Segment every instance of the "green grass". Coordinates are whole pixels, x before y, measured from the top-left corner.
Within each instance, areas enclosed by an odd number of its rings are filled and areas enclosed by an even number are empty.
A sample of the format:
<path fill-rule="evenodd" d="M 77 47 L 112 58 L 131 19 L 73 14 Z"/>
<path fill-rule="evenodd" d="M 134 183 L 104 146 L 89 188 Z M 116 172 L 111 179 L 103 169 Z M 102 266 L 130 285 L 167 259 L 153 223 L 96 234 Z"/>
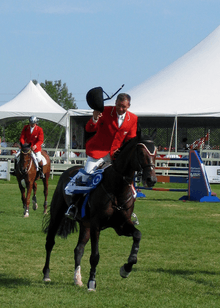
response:
<path fill-rule="evenodd" d="M 45 235 L 41 231 L 43 212 L 43 186 L 39 181 L 37 194 L 39 207 L 35 213 L 31 208 L 29 218 L 23 218 L 23 210 L 20 198 L 20 193 L 16 181 L 13 177 L 10 182 L 0 181 L 1 206 L 0 211 L 1 248 L 0 253 L 0 307 L 88 307 L 114 307 L 118 308 L 137 307 L 166 307 L 197 307 L 220 307 L 220 235 L 219 231 L 220 223 L 220 203 L 183 202 L 178 199 L 185 193 L 146 191 L 146 198 L 138 199 L 135 205 L 135 211 L 140 222 L 139 229 L 142 233 L 138 261 L 128 279 L 122 279 L 119 274 L 119 268 L 126 262 L 129 255 L 133 239 L 117 236 L 113 230 L 109 229 L 102 232 L 100 238 L 100 260 L 97 270 L 97 293 L 88 293 L 86 285 L 89 275 L 90 242 L 86 247 L 82 262 L 82 275 L 84 286 L 80 288 L 73 285 L 74 263 L 74 250 L 79 234 L 71 234 L 66 241 L 56 237 L 56 244 L 51 256 L 50 273 L 51 283 L 44 283 L 42 271 L 45 261 Z M 49 182 L 49 203 L 57 183 L 58 177 Z M 213 185 L 212 189 L 220 197 L 220 185 Z M 172 186 L 183 187 L 184 185 L 177 184 Z M 162 187 L 170 186 L 167 184 Z"/>

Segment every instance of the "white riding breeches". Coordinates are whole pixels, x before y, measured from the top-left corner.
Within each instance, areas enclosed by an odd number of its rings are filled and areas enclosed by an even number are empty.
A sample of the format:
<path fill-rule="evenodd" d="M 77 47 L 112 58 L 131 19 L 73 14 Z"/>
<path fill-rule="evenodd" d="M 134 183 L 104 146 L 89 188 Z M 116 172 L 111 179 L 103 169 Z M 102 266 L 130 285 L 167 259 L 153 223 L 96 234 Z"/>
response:
<path fill-rule="evenodd" d="M 32 156 L 34 160 L 35 165 L 37 169 L 38 172 L 39 168 L 39 163 L 42 159 L 42 156 L 40 151 L 35 153 L 33 152 L 32 151 Z"/>
<path fill-rule="evenodd" d="M 35 155 L 37 159 L 38 163 L 42 160 L 42 155 L 40 151 L 38 152 L 36 152 Z"/>
<path fill-rule="evenodd" d="M 111 159 L 110 154 L 107 154 L 105 157 L 97 159 L 93 158 L 89 156 L 88 155 L 87 159 L 84 169 L 87 173 L 93 173 L 97 168 L 97 167 L 103 163 L 107 162 L 111 162 Z"/>

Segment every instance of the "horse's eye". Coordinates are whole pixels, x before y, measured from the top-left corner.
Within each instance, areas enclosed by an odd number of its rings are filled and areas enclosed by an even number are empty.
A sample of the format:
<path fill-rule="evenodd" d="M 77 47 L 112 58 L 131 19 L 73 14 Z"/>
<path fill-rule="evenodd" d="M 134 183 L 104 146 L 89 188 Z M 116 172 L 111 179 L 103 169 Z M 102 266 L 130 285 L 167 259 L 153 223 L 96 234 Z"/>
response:
<path fill-rule="evenodd" d="M 140 152 L 140 157 L 142 158 L 146 157 L 145 156 L 143 152 Z"/>

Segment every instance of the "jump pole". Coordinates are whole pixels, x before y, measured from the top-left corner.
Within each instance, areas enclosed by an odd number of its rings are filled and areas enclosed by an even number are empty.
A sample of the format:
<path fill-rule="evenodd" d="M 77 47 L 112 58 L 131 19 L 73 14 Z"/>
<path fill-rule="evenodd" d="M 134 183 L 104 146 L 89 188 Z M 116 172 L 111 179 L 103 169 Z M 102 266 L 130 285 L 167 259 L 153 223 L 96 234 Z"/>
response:
<path fill-rule="evenodd" d="M 135 189 L 142 189 L 158 191 L 162 191 L 183 192 L 188 192 L 188 195 L 182 197 L 178 200 L 186 201 L 186 200 L 190 201 L 209 202 L 220 202 L 220 200 L 211 190 L 205 168 L 204 164 L 199 154 L 196 150 L 189 150 L 189 170 L 188 185 L 188 189 L 170 188 L 161 188 L 147 187 L 149 188 L 142 187 L 138 187 Z M 137 197 L 147 197 L 142 193 L 137 190 Z"/>
<path fill-rule="evenodd" d="M 188 189 L 188 195 L 182 197 L 178 200 L 200 201 L 198 202 L 220 202 L 220 200 L 211 190 L 204 164 L 197 150 L 190 150 L 189 153 L 189 168 Z"/>

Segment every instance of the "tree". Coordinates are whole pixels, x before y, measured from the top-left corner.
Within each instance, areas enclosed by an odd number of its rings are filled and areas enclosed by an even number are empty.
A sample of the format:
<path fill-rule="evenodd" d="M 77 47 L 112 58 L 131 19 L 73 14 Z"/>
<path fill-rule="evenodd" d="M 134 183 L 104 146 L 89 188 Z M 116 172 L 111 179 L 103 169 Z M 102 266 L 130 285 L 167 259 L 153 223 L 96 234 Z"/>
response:
<path fill-rule="evenodd" d="M 67 110 L 70 109 L 76 109 L 77 107 L 75 103 L 74 102 L 75 100 L 71 93 L 68 93 L 68 89 L 65 82 L 62 86 L 62 84 L 61 80 L 56 81 L 54 82 L 45 80 L 45 83 L 42 83 L 40 84 L 41 86 L 47 93 L 52 99 L 65 109 Z M 35 80 L 32 81 L 36 84 L 38 82 Z"/>

